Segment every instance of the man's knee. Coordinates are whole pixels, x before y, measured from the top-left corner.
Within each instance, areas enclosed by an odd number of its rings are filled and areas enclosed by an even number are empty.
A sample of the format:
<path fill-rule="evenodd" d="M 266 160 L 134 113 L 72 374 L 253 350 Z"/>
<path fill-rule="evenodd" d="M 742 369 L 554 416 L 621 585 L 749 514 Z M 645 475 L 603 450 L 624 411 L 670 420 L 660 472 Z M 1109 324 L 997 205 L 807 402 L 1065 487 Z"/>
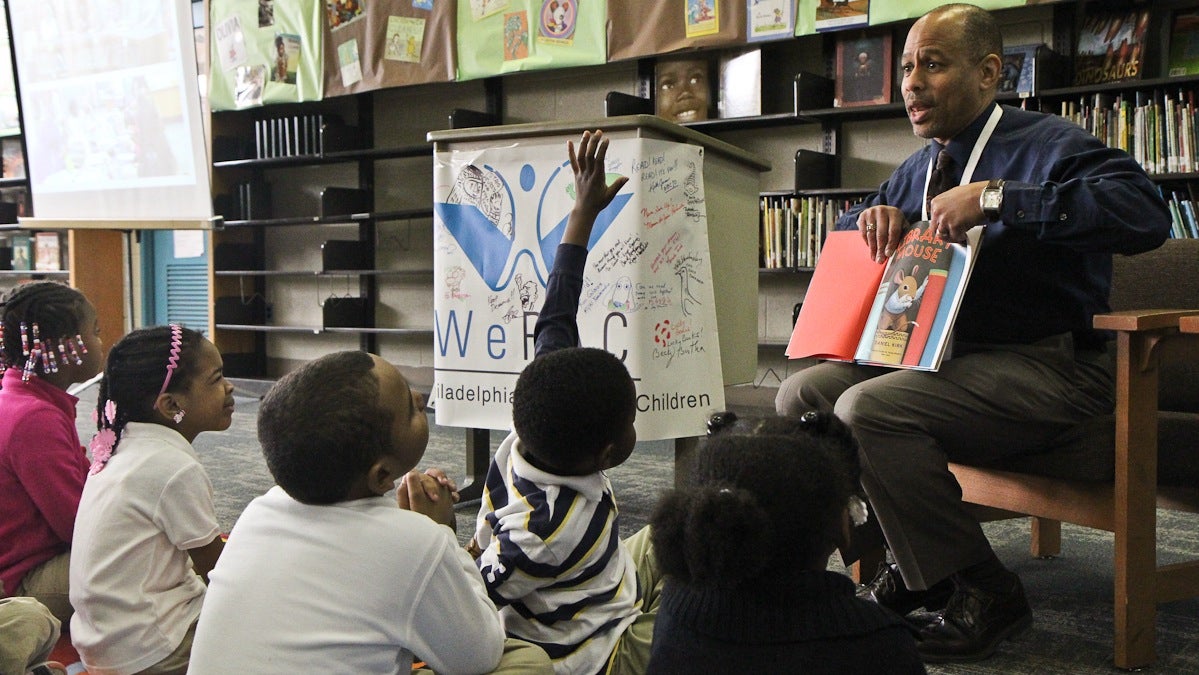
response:
<path fill-rule="evenodd" d="M 800 368 L 781 383 L 775 399 L 776 412 L 780 415 L 797 415 L 810 410 L 831 410 L 835 395 L 829 396 L 821 385 L 828 380 L 821 374 L 828 368 L 821 368 L 827 364 L 815 359 L 803 359 L 797 362 Z"/>

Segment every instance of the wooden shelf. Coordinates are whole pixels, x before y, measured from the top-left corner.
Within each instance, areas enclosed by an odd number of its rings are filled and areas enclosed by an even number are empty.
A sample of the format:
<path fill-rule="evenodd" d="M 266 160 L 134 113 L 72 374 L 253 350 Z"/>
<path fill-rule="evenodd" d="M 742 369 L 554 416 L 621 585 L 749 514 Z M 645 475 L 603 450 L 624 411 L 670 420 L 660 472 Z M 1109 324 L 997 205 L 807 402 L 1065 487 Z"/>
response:
<path fill-rule="evenodd" d="M 781 276 L 788 275 L 786 276 L 810 273 L 816 268 L 804 266 L 802 267 L 793 267 L 767 268 L 761 267 L 758 269 L 759 275 Z"/>
<path fill-rule="evenodd" d="M 214 276 L 253 276 L 257 277 L 286 276 L 309 276 L 322 277 L 345 276 L 431 276 L 435 270 L 428 270 L 324 270 L 320 271 L 312 270 L 214 270 Z"/>
<path fill-rule="evenodd" d="M 70 274 L 69 270 L 0 270 L 0 277 L 41 277 L 45 276 L 60 277 L 66 277 Z"/>
<path fill-rule="evenodd" d="M 250 227 L 274 227 L 308 225 L 339 224 L 353 224 L 370 221 L 380 222 L 426 218 L 431 218 L 433 214 L 432 209 L 427 208 L 382 212 L 373 212 L 327 216 L 304 216 L 283 218 L 225 221 L 222 229 Z"/>
<path fill-rule="evenodd" d="M 267 158 L 251 158 L 213 162 L 214 168 L 221 169 L 241 168 L 256 169 L 269 169 L 323 165 L 330 164 L 419 157 L 431 157 L 433 150 L 431 143 L 401 147 L 352 150 L 332 152 L 316 155 L 301 155 Z"/>
<path fill-rule="evenodd" d="M 432 336 L 434 331 L 430 328 L 377 328 L 343 327 L 303 326 L 227 324 L 217 323 L 215 327 L 222 330 L 267 333 L 283 333 L 316 334 L 329 333 L 391 335 Z"/>

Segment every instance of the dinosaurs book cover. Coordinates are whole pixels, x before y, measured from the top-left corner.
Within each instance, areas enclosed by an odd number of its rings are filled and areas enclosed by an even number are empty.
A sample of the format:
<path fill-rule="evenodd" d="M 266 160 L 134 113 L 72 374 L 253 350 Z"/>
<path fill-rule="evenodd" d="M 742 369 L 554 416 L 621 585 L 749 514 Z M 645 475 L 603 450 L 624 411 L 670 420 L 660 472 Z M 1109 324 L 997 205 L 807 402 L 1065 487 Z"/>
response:
<path fill-rule="evenodd" d="M 786 352 L 790 358 L 814 357 L 875 365 L 936 371 L 948 352 L 952 325 L 967 283 L 983 228 L 973 228 L 963 243 L 949 243 L 934 235 L 927 222 L 917 222 L 906 232 L 902 244 L 885 264 L 872 261 L 865 243 L 857 231 L 831 233 L 825 243 Z"/>

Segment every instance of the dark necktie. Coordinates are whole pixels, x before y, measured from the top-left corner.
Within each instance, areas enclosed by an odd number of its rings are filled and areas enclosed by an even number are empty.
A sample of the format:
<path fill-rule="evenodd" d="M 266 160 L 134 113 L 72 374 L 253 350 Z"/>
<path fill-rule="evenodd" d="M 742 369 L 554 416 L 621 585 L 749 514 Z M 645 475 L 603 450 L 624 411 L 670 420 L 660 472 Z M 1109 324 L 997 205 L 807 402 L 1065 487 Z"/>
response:
<path fill-rule="evenodd" d="M 959 180 L 956 174 L 956 165 L 954 159 L 946 149 L 941 149 L 937 157 L 936 165 L 931 173 L 927 189 L 927 199 L 930 200 L 935 196 L 957 185 Z"/>

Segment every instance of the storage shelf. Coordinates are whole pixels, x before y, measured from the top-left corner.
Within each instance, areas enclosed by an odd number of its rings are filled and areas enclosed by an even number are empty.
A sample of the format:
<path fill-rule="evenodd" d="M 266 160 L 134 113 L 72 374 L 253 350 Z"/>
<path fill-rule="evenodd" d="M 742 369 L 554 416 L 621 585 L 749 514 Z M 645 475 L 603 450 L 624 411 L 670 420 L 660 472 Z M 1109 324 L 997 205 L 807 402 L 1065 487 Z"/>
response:
<path fill-rule="evenodd" d="M 321 271 L 313 270 L 214 270 L 214 276 L 254 276 L 259 277 L 282 276 L 313 276 L 320 277 L 343 276 L 431 276 L 435 270 L 428 270 L 325 270 Z"/>
<path fill-rule="evenodd" d="M 431 218 L 434 210 L 427 208 L 382 212 L 373 212 L 327 216 L 304 216 L 285 218 L 224 221 L 223 229 L 250 227 L 273 227 L 307 225 L 340 224 L 352 224 L 369 221 L 379 222 L 425 218 Z"/>
<path fill-rule="evenodd" d="M 14 178 L 0 178 L 0 188 L 19 187 L 27 187 L 29 182 L 27 177 L 16 177 Z"/>
<path fill-rule="evenodd" d="M 0 270 L 0 276 L 5 277 L 31 277 L 54 276 L 60 276 L 64 277 L 70 274 L 69 270 Z"/>
<path fill-rule="evenodd" d="M 431 143 L 393 148 L 364 149 L 332 152 L 316 155 L 301 155 L 267 158 L 254 158 L 218 161 L 213 163 L 214 168 L 221 169 L 236 168 L 267 169 L 323 165 L 350 162 L 422 157 L 431 157 L 433 150 Z"/>
<path fill-rule="evenodd" d="M 811 272 L 816 268 L 807 266 L 791 267 L 769 268 L 760 267 L 758 270 L 760 275 L 792 275 L 803 274 Z"/>
<path fill-rule="evenodd" d="M 227 324 L 218 323 L 214 326 L 220 330 L 271 333 L 319 334 L 328 333 L 394 335 L 432 336 L 434 331 L 430 328 L 426 329 L 418 328 L 376 328 L 303 326 Z"/>
<path fill-rule="evenodd" d="M 712 119 L 683 123 L 682 126 L 705 132 L 718 131 L 731 131 L 780 126 L 810 124 L 817 123 L 818 120 L 808 116 L 803 112 L 798 114 L 789 112 L 767 115 Z"/>

